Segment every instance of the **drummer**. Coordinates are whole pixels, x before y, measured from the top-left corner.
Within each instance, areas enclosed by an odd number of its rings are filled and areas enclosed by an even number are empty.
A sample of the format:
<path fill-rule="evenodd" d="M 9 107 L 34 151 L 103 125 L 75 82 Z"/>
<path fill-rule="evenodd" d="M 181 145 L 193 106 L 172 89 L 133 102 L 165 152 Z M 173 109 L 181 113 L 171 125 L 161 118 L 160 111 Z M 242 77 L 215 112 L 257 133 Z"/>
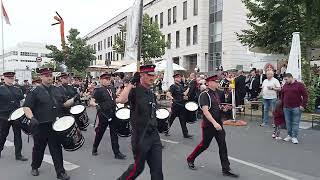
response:
<path fill-rule="evenodd" d="M 75 88 L 70 85 L 69 84 L 70 81 L 69 74 L 62 72 L 59 77 L 59 79 L 61 82 L 61 86 L 59 86 L 59 90 L 60 89 L 62 94 L 68 99 L 74 98 L 74 103 L 73 105 L 80 103 L 80 95 Z M 63 108 L 63 115 L 70 115 L 70 108 Z M 86 129 L 79 126 L 79 123 L 78 126 L 82 131 L 86 131 Z M 76 121 L 77 123 L 79 122 L 77 121 Z"/>
<path fill-rule="evenodd" d="M 167 95 L 173 102 L 171 110 L 172 113 L 170 119 L 169 118 L 170 128 L 173 123 L 176 117 L 179 117 L 179 119 L 183 134 L 184 138 L 192 139 L 192 135 L 189 134 L 187 129 L 185 116 L 186 116 L 185 102 L 188 97 L 187 96 L 189 90 L 187 90 L 185 91 L 183 86 L 181 83 L 182 79 L 180 74 L 176 74 L 173 76 L 175 83 L 169 87 L 171 88 L 167 94 Z M 169 134 L 170 133 L 166 133 L 167 137 Z"/>
<path fill-rule="evenodd" d="M 43 68 L 38 70 L 38 72 L 42 81 L 42 84 L 33 88 L 26 98 L 24 105 L 24 110 L 26 117 L 30 119 L 32 123 L 38 122 L 38 126 L 33 129 L 33 133 L 34 145 L 32 155 L 31 174 L 34 176 L 39 176 L 38 168 L 41 166 L 47 144 L 48 144 L 49 148 L 51 154 L 58 179 L 65 180 L 69 180 L 70 178 L 67 174 L 63 166 L 63 160 L 62 149 L 61 144 L 55 132 L 52 128 L 52 123 L 59 117 L 63 115 L 62 108 L 70 107 L 74 102 L 73 98 L 68 100 L 61 92 L 59 88 L 52 85 L 53 81 L 52 68 Z"/>
<path fill-rule="evenodd" d="M 16 160 L 25 161 L 29 160 L 23 156 L 22 156 L 21 152 L 22 148 L 21 129 L 18 124 L 13 121 L 8 121 L 9 117 L 12 112 L 20 107 L 20 101 L 25 98 L 24 97 L 21 89 L 18 88 L 14 86 L 13 85 L 15 73 L 13 72 L 5 72 L 4 74 L 3 72 L 4 80 L 4 84 L 0 86 L 0 159 L 1 157 L 1 151 L 3 150 L 6 139 L 9 133 L 9 130 L 11 125 L 14 133 L 14 140 L 15 152 Z"/>
<path fill-rule="evenodd" d="M 115 125 L 116 121 L 115 115 L 116 107 L 116 90 L 111 84 L 111 74 L 105 73 L 100 76 L 100 81 L 101 87 L 95 89 L 93 93 L 93 97 L 91 98 L 90 105 L 97 107 L 97 114 L 99 118 L 99 123 L 95 130 L 96 134 L 94 141 L 92 153 L 93 156 L 97 156 L 98 152 L 97 150 L 103 136 L 108 126 L 110 127 L 110 131 L 111 143 L 114 154 L 116 159 L 120 159 L 121 160 L 126 159 L 126 156 L 120 152 L 119 148 L 118 137 L 116 131 Z"/>

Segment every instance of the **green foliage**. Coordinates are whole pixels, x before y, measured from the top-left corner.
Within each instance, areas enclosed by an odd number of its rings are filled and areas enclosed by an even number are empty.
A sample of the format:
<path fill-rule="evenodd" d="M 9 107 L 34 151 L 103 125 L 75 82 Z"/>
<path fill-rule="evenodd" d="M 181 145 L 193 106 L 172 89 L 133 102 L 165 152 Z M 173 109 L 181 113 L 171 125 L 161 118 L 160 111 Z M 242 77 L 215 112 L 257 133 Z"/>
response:
<path fill-rule="evenodd" d="M 76 29 L 70 29 L 65 48 L 63 50 L 59 50 L 56 46 L 50 45 L 46 46 L 47 49 L 51 50 L 49 57 L 53 58 L 53 60 L 59 63 L 65 64 L 68 68 L 68 71 L 72 72 L 75 71 L 79 71 L 79 72 L 83 71 L 89 66 L 91 61 L 96 59 L 94 55 L 93 55 L 95 52 L 90 46 L 86 45 L 86 41 L 78 36 L 81 33 Z"/>
<path fill-rule="evenodd" d="M 144 65 L 150 63 L 152 58 L 157 58 L 162 57 L 165 53 L 165 48 L 167 45 L 166 41 L 162 37 L 163 35 L 159 28 L 158 24 L 153 22 L 154 23 L 151 23 L 149 15 L 145 14 L 144 13 L 143 19 L 142 36 L 141 55 L 144 61 Z M 117 38 L 115 43 L 113 46 L 113 50 L 114 50 L 118 53 L 124 53 L 125 49 L 125 43 L 124 38 L 118 37 Z M 120 31 L 125 32 L 126 32 L 126 26 L 120 26 Z"/>
<path fill-rule="evenodd" d="M 61 64 L 54 62 L 56 61 L 50 61 L 52 62 L 47 62 L 43 64 L 40 68 L 51 68 L 55 70 L 56 72 L 60 72 L 63 71 L 63 70 L 60 65 Z"/>

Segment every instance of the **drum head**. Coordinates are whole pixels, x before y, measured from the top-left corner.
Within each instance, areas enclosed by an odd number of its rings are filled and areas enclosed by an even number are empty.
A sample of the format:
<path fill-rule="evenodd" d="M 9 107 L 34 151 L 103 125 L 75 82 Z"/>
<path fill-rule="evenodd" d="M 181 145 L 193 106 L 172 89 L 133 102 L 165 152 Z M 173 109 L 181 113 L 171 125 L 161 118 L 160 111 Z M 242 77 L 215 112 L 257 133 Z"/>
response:
<path fill-rule="evenodd" d="M 85 106 L 81 105 L 77 105 L 72 107 L 71 106 L 70 113 L 74 115 L 82 113 L 85 109 Z"/>
<path fill-rule="evenodd" d="M 166 109 L 158 109 L 156 112 L 156 116 L 157 118 L 162 120 L 168 118 L 170 114 L 168 110 Z"/>
<path fill-rule="evenodd" d="M 189 111 L 193 111 L 191 112 L 196 111 L 198 110 L 198 104 L 194 102 L 189 102 L 185 104 L 185 108 Z"/>
<path fill-rule="evenodd" d="M 16 120 L 20 118 L 25 114 L 23 108 L 18 108 L 20 109 L 15 110 L 11 115 L 9 120 Z"/>
<path fill-rule="evenodd" d="M 75 119 L 71 116 L 65 116 L 58 119 L 58 120 L 54 122 L 53 126 L 53 130 L 57 131 L 58 132 L 64 131 L 68 129 L 75 123 Z"/>
<path fill-rule="evenodd" d="M 115 115 L 116 115 L 117 118 L 121 120 L 126 120 L 130 119 L 130 109 L 126 108 L 121 108 L 117 110 Z"/>

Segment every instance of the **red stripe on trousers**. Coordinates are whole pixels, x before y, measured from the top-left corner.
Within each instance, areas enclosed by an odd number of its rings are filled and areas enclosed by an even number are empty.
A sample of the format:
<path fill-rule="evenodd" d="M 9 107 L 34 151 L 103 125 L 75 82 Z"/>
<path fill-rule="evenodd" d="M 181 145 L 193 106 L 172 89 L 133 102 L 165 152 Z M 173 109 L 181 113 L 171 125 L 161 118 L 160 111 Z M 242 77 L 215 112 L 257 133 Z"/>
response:
<path fill-rule="evenodd" d="M 138 164 L 139 164 L 139 155 L 137 155 L 137 158 L 136 158 L 133 170 L 130 172 L 129 177 L 126 178 L 126 180 L 132 180 L 136 172 Z"/>
<path fill-rule="evenodd" d="M 201 125 L 202 133 L 202 139 L 200 143 L 200 144 L 197 145 L 197 146 L 192 153 L 188 156 L 187 161 L 193 161 L 195 160 L 194 157 L 197 152 L 202 148 L 203 148 L 204 144 L 203 146 L 204 136 L 204 132 L 203 127 L 204 129 L 204 124 L 202 121 L 202 127 Z"/>

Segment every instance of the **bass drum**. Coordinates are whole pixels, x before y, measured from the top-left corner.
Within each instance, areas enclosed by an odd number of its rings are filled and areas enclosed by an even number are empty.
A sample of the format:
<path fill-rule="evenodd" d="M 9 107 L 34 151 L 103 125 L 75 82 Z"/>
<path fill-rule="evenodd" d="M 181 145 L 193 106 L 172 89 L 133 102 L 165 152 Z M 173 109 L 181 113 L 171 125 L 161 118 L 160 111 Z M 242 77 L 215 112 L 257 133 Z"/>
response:
<path fill-rule="evenodd" d="M 13 112 L 12 113 L 9 118 L 9 121 L 15 121 L 16 124 L 18 124 L 23 132 L 28 135 L 31 135 L 30 120 L 31 119 L 28 119 L 25 115 L 23 108 L 22 107 L 18 109 Z"/>
<path fill-rule="evenodd" d="M 89 120 L 86 110 L 85 106 L 81 105 L 77 105 L 72 107 L 71 106 L 70 112 L 75 118 L 76 123 L 81 131 L 82 130 L 83 130 L 89 126 Z"/>
<path fill-rule="evenodd" d="M 161 133 L 168 133 L 169 129 L 169 124 L 168 119 L 170 114 L 168 110 L 166 109 L 161 108 L 156 111 L 156 116 L 158 124 L 158 132 Z"/>
<path fill-rule="evenodd" d="M 130 117 L 130 109 L 129 109 L 125 107 L 121 107 L 123 108 L 119 108 L 116 112 L 115 115 L 117 119 L 116 120 L 114 123 L 115 127 L 116 127 L 116 131 L 118 135 L 118 136 L 123 137 L 129 137 L 131 136 L 131 132 Z"/>
<path fill-rule="evenodd" d="M 53 129 L 57 134 L 63 147 L 66 151 L 75 151 L 82 147 L 85 141 L 84 137 L 82 136 L 81 132 L 77 127 L 74 117 L 70 116 L 65 116 L 58 119 L 58 120 L 53 123 L 52 127 Z"/>

